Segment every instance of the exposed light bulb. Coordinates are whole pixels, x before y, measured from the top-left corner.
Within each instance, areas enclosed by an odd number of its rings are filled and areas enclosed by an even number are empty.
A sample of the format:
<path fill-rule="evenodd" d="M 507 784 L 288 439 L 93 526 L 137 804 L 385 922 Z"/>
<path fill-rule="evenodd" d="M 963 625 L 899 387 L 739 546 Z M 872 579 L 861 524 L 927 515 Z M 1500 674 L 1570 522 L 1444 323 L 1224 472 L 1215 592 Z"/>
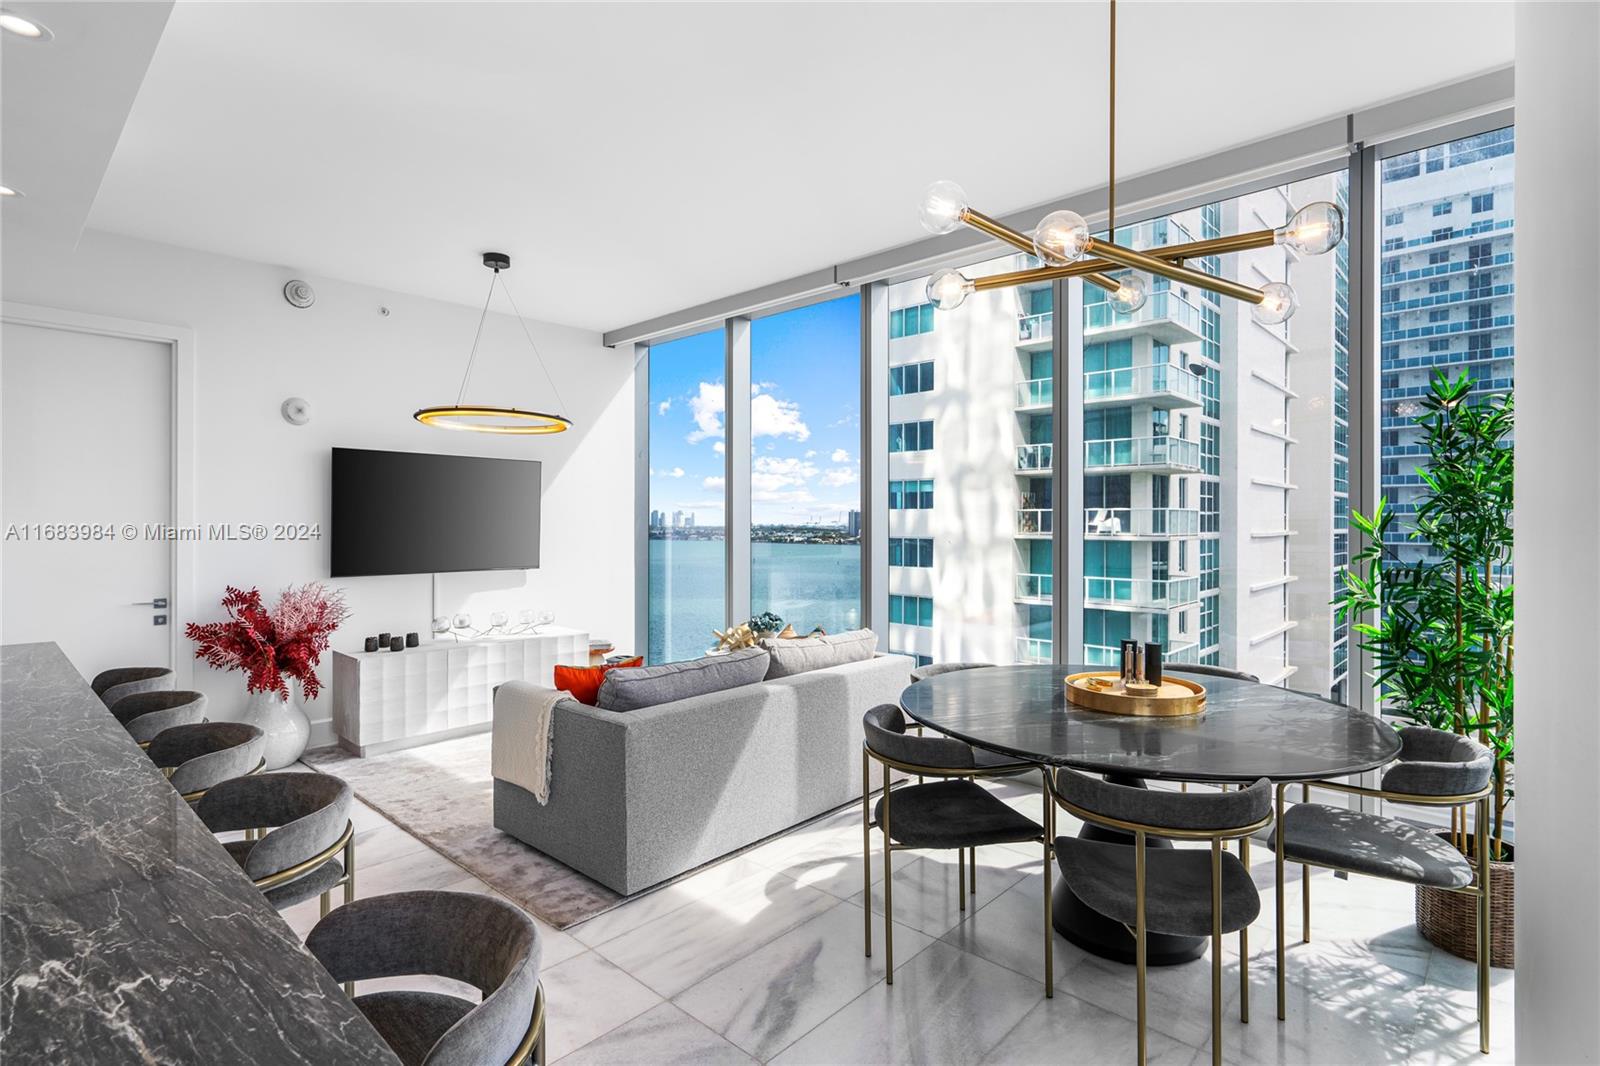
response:
<path fill-rule="evenodd" d="M 0 9 L 0 29 L 11 34 L 24 39 L 36 41 L 49 40 L 53 36 L 48 28 L 39 23 L 7 10 Z"/>
<path fill-rule="evenodd" d="M 1286 322 L 1295 312 L 1298 306 L 1298 299 L 1293 289 L 1286 283 L 1274 282 L 1262 286 L 1263 301 L 1252 308 L 1252 318 L 1258 323 L 1264 325 L 1274 325 Z"/>
<path fill-rule="evenodd" d="M 960 185 L 952 181 L 940 180 L 929 185 L 918 208 L 918 216 L 923 227 L 933 234 L 945 234 L 953 231 L 960 225 L 963 213 L 969 206 L 967 195 Z"/>
<path fill-rule="evenodd" d="M 1149 284 L 1143 276 L 1136 274 L 1130 274 L 1119 279 L 1120 285 L 1117 291 L 1110 294 L 1110 300 L 1120 313 L 1131 314 L 1141 309 L 1147 302 L 1149 295 Z"/>
<path fill-rule="evenodd" d="M 24 195 L 14 189 L 5 185 L 0 185 L 0 197 L 19 197 Z"/>
<path fill-rule="evenodd" d="M 937 272 L 930 277 L 926 287 L 926 298 L 939 309 L 948 311 L 958 308 L 975 289 L 974 283 L 958 271 L 953 269 L 945 269 Z"/>
<path fill-rule="evenodd" d="M 1320 201 L 1309 204 L 1297 211 L 1287 224 L 1274 232 L 1275 243 L 1287 245 L 1306 255 L 1320 255 L 1329 252 L 1339 244 L 1344 235 L 1344 218 L 1342 210 L 1332 202 Z"/>
<path fill-rule="evenodd" d="M 1084 254 L 1091 236 L 1086 222 L 1082 216 L 1070 210 L 1059 210 L 1045 216 L 1034 231 L 1033 244 L 1036 256 L 1047 263 L 1054 265 L 1061 265 L 1076 261 Z"/>

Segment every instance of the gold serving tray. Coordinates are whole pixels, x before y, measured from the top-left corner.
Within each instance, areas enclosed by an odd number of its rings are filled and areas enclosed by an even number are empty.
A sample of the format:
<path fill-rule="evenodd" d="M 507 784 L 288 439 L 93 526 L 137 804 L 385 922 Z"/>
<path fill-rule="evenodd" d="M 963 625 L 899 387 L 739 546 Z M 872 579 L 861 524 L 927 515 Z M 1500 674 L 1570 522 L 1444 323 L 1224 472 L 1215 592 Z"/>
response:
<path fill-rule="evenodd" d="M 1064 683 L 1066 697 L 1073 705 L 1104 713 L 1131 716 L 1162 717 L 1196 716 L 1206 708 L 1206 689 L 1198 683 L 1169 676 L 1164 678 L 1157 694 L 1140 696 L 1112 690 L 1111 686 L 1121 680 L 1117 672 L 1086 672 L 1068 676 Z"/>

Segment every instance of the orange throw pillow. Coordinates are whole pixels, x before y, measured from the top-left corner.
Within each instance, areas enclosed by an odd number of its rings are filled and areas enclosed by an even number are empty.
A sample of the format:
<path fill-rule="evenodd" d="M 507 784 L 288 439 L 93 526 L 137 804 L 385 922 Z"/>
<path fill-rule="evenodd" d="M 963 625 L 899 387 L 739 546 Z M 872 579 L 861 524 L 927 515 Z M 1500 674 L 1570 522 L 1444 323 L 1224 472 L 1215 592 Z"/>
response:
<path fill-rule="evenodd" d="M 643 666 L 643 657 L 639 656 L 619 663 L 585 667 L 558 665 L 554 666 L 554 688 L 569 692 L 576 701 L 594 707 L 605 674 L 612 669 Z"/>

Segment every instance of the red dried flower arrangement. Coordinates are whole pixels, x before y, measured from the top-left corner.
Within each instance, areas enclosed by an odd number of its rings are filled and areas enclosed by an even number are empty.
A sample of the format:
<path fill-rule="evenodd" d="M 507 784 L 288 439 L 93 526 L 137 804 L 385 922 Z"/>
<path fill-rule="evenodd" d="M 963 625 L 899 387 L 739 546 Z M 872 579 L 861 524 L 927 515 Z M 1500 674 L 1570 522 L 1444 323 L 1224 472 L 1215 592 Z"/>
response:
<path fill-rule="evenodd" d="M 291 587 L 283 591 L 275 608 L 268 612 L 258 589 L 242 590 L 229 585 L 221 603 L 230 616 L 230 621 L 204 624 L 187 623 L 186 636 L 198 644 L 195 656 L 218 670 L 247 672 L 247 692 L 277 692 L 286 700 L 290 694 L 288 679 L 300 681 L 305 700 L 315 700 L 322 686 L 314 672 L 333 632 L 348 618 L 350 612 L 341 594 L 314 582 L 298 589 Z"/>

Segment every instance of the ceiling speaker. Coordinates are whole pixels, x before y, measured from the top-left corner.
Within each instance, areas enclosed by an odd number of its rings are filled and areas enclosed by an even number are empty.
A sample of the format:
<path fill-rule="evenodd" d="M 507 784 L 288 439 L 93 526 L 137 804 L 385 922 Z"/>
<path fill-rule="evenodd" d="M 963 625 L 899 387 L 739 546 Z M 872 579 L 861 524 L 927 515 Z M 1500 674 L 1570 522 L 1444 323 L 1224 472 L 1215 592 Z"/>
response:
<path fill-rule="evenodd" d="M 306 308 L 315 303 L 315 293 L 309 283 L 301 280 L 290 280 L 284 287 L 283 294 L 288 303 L 297 308 Z"/>

